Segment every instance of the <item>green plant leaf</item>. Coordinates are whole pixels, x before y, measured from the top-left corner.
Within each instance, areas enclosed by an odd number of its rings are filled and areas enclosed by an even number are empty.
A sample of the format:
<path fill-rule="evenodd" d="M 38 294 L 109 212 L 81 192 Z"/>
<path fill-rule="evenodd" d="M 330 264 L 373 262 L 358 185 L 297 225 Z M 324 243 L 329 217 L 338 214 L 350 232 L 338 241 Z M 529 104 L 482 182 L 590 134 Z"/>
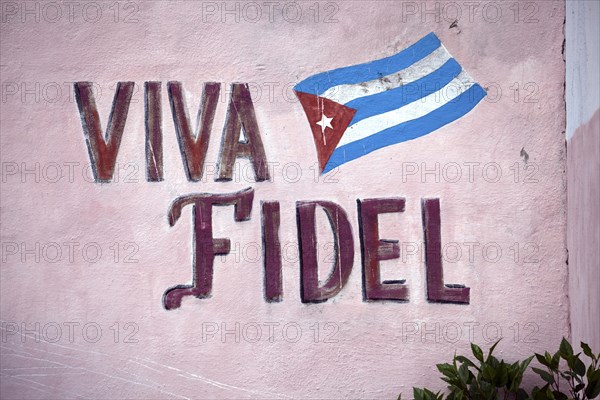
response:
<path fill-rule="evenodd" d="M 574 364 L 574 368 L 573 369 L 576 374 L 583 377 L 584 375 L 585 377 L 586 371 L 585 364 L 578 358 L 580 357 L 576 357 Z"/>
<path fill-rule="evenodd" d="M 585 355 L 589 357 L 593 360 L 595 359 L 595 357 L 591 349 L 587 343 L 581 342 L 581 347 Z"/>
<path fill-rule="evenodd" d="M 442 363 L 444 364 L 437 364 L 436 366 L 439 371 L 445 376 L 449 378 L 455 378 L 458 376 L 458 372 L 455 366 L 447 363 Z"/>
<path fill-rule="evenodd" d="M 563 358 L 567 360 L 571 356 L 573 356 L 573 349 L 570 343 L 564 338 L 563 338 L 560 345 L 559 350 L 560 353 Z"/>
<path fill-rule="evenodd" d="M 575 361 L 575 357 L 574 355 L 568 356 L 563 357 L 561 354 L 561 357 L 567 361 L 567 365 L 571 371 L 572 370 L 574 369 Z"/>
<path fill-rule="evenodd" d="M 546 371 L 538 368 L 532 367 L 532 370 L 538 374 L 543 380 L 549 384 L 551 384 L 555 383 L 555 380 L 553 375 Z"/>
<path fill-rule="evenodd" d="M 600 379 L 600 368 L 594 368 L 593 364 L 589 366 L 587 375 L 588 381 L 592 381 L 595 380 Z"/>
<path fill-rule="evenodd" d="M 424 392 L 422 389 L 414 387 L 413 390 L 413 396 L 415 400 L 423 400 L 424 398 Z"/>
<path fill-rule="evenodd" d="M 551 359 L 550 365 L 550 369 L 556 372 L 558 370 L 560 362 L 560 353 L 558 350 Z"/>
<path fill-rule="evenodd" d="M 524 373 L 527 368 L 530 364 L 534 356 L 530 356 L 530 357 L 522 361 L 520 365 L 521 374 Z"/>
<path fill-rule="evenodd" d="M 464 356 L 456 356 L 455 359 L 460 362 L 460 363 L 465 364 L 470 367 L 475 367 L 473 368 L 479 369 L 473 362 L 466 357 Z"/>
<path fill-rule="evenodd" d="M 480 347 L 473 343 L 471 343 L 471 348 L 474 355 L 480 362 L 482 362 L 484 361 L 483 357 L 483 353 Z"/>
<path fill-rule="evenodd" d="M 547 364 L 551 367 L 552 367 L 552 359 L 553 359 L 552 355 L 548 352 L 547 351 L 544 353 L 544 357 L 545 359 Z"/>
<path fill-rule="evenodd" d="M 548 362 L 544 356 L 545 355 L 543 355 L 536 353 L 535 352 L 535 356 L 538 362 L 543 365 L 549 368 L 550 368 L 551 364 L 552 363 Z"/>
<path fill-rule="evenodd" d="M 466 364 L 462 364 L 458 370 L 458 374 L 461 381 L 464 385 L 468 384 L 469 380 L 469 374 L 468 365 Z"/>

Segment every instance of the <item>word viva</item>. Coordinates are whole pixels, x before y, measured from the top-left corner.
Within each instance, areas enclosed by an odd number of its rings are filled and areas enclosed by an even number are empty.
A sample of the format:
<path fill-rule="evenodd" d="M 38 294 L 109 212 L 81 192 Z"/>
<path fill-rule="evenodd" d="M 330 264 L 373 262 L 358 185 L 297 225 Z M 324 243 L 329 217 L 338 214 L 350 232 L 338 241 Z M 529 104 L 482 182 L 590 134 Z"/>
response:
<path fill-rule="evenodd" d="M 87 144 L 95 180 L 99 182 L 110 182 L 114 174 L 116 161 L 134 89 L 134 82 L 118 82 L 107 127 L 104 135 L 94 96 L 92 82 L 76 82 L 74 86 L 76 99 Z M 256 181 L 265 181 L 270 179 L 265 153 L 248 84 L 234 82 L 231 87 L 231 96 L 227 111 L 218 165 L 219 173 L 216 180 L 227 181 L 232 179 L 234 163 L 238 157 L 249 158 L 253 164 Z M 220 83 L 212 82 L 205 83 L 197 117 L 197 128 L 193 129 L 185 102 L 182 86 L 180 82 L 168 82 L 168 91 L 173 119 L 186 174 L 189 181 L 201 181 L 203 172 L 203 168 L 221 87 Z M 148 181 L 163 181 L 161 82 L 144 82 L 146 145 L 146 172 Z M 240 140 L 242 129 L 246 136 Z"/>
<path fill-rule="evenodd" d="M 300 249 L 301 302 L 306 303 L 321 303 L 337 295 L 347 283 L 354 264 L 354 243 L 352 227 L 346 212 L 339 204 L 329 201 L 297 201 L 296 206 L 298 241 Z M 171 205 L 168 216 L 170 226 L 174 226 L 180 217 L 183 208 L 188 205 L 192 206 L 194 237 L 193 280 L 191 285 L 178 285 L 167 290 L 162 298 L 166 310 L 179 308 L 183 297 L 190 296 L 205 298 L 211 296 L 213 277 L 213 267 L 215 256 L 228 254 L 230 250 L 230 240 L 226 238 L 214 238 L 212 228 L 212 206 L 234 205 L 234 217 L 236 221 L 250 220 L 255 190 L 248 188 L 241 191 L 225 194 L 196 194 L 179 197 Z M 380 214 L 405 212 L 405 198 L 371 198 L 357 201 L 362 263 L 363 301 L 379 301 L 384 300 L 409 301 L 409 292 L 404 280 L 381 282 L 380 261 L 396 259 L 401 255 L 397 240 L 379 239 L 378 218 Z M 427 298 L 431 302 L 469 303 L 470 288 L 459 285 L 444 284 L 441 246 L 440 209 L 439 199 L 422 199 L 423 229 L 424 233 Z M 279 238 L 280 216 L 280 204 L 276 201 L 262 201 L 261 206 L 261 227 L 262 231 L 265 299 L 269 302 L 281 301 L 283 297 L 281 247 Z M 328 277 L 320 282 L 318 272 L 316 212 L 318 206 L 327 214 L 334 241 L 334 265 Z"/>

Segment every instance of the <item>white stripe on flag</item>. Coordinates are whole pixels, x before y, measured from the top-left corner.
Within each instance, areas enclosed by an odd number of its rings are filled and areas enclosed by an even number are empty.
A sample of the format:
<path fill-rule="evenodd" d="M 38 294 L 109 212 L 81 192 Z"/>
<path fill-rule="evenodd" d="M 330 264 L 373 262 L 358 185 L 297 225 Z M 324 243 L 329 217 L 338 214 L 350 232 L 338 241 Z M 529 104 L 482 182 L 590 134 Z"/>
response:
<path fill-rule="evenodd" d="M 377 79 L 356 84 L 344 84 L 332 87 L 325 91 L 321 96 L 336 102 L 343 104 L 347 103 L 358 98 L 380 93 L 415 81 L 422 78 L 438 69 L 452 57 L 442 44 L 441 46 L 427 56 L 408 67 L 404 69 Z"/>
<path fill-rule="evenodd" d="M 414 119 L 422 117 L 442 106 L 450 102 L 471 87 L 475 83 L 469 75 L 463 70 L 460 74 L 440 90 L 397 109 L 370 117 L 362 120 L 348 127 L 341 139 L 336 148 L 338 148 L 346 144 L 359 140 L 386 129 Z"/>

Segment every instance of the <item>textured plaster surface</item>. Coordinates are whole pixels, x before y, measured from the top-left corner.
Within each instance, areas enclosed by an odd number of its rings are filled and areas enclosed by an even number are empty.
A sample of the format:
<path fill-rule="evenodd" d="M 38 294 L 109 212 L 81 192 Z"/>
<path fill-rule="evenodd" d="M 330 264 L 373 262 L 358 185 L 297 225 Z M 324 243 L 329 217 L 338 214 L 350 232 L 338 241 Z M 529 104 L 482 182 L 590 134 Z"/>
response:
<path fill-rule="evenodd" d="M 340 2 L 335 23 L 316 22 L 303 2 L 304 18 L 295 24 L 278 17 L 253 23 L 244 20 L 221 23 L 218 16 L 203 23 L 202 2 L 139 2 L 138 23 L 115 23 L 112 15 L 93 24 L 80 19 L 54 23 L 13 21 L 2 24 L 2 81 L 28 85 L 56 83 L 63 89 L 57 102 L 11 95 L 1 105 L 1 158 L 22 167 L 60 165 L 65 177 L 53 184 L 51 168 L 36 183 L 33 175 L 6 175 L 1 188 L 2 243 L 25 243 L 28 249 L 46 245 L 48 255 L 7 255 L 1 266 L 1 317 L 4 328 L 18 326 L 20 333 L 9 335 L 3 330 L 0 387 L 2 399 L 33 398 L 394 398 L 401 392 L 410 396 L 412 385 L 442 389 L 434 364 L 450 359 L 455 351 L 467 353 L 471 339 L 483 345 L 503 332 L 498 354 L 510 360 L 557 346 L 562 336 L 569 334 L 566 253 L 565 125 L 563 40 L 564 2 L 537 1 L 536 23 L 516 22 L 508 4 L 502 6 L 502 18 L 494 23 L 477 11 L 470 21 L 466 6 L 457 27 L 449 28 L 453 21 L 422 13 L 407 15 L 396 2 Z M 392 55 L 432 31 L 476 81 L 489 88 L 489 96 L 467 116 L 423 138 L 387 148 L 347 164 L 328 181 L 315 180 L 316 154 L 302 108 L 289 90 L 294 83 L 314 73 Z M 263 90 L 254 103 L 269 162 L 280 162 L 271 182 L 213 182 L 214 174 L 198 184 L 186 181 L 170 114 L 166 89 L 166 80 L 183 81 L 191 116 L 195 114 L 204 80 L 253 82 Z M 407 279 L 410 303 L 363 303 L 356 198 L 406 196 L 406 213 L 380 217 L 380 236 L 422 246 L 421 197 L 440 197 L 443 242 L 458 244 L 462 254 L 455 263 L 444 261 L 446 282 L 467 284 L 471 289 L 470 305 L 434 304 L 425 301 L 425 271 L 420 255 L 383 263 L 385 279 Z M 300 303 L 295 200 L 328 199 L 344 206 L 353 224 L 356 254 L 350 281 L 335 299 L 314 306 Z M 165 311 L 160 301 L 165 288 L 191 280 L 191 211 L 186 209 L 177 225 L 169 229 L 166 212 L 175 197 L 195 192 L 230 192 L 252 186 L 256 190 L 251 221 L 235 224 L 231 207 L 215 210 L 215 235 L 241 244 L 236 253 L 216 262 L 213 297 L 202 300 L 187 297 L 179 310 Z M 85 181 L 81 171 L 89 162 L 76 104 L 65 82 L 96 81 L 103 91 L 97 102 L 105 125 L 117 81 L 133 80 L 137 86 L 118 157 L 121 173 L 119 182 L 100 184 Z M 263 300 L 259 200 L 281 201 L 281 242 L 289 244 L 283 264 L 284 300 L 272 305 Z M 163 80 L 165 182 L 145 182 L 143 81 Z M 220 102 L 206 162 L 216 163 L 226 106 L 225 98 Z M 402 176 L 409 162 L 433 170 L 439 162 L 439 176 Z M 202 338 L 208 325 L 233 330 L 238 322 L 247 332 Z M 103 252 L 98 262 L 86 261 L 81 252 L 86 243 L 93 259 L 95 242 Z M 96 343 L 92 327 L 85 338 L 81 328 L 88 322 L 101 327 L 103 333 Z M 61 243 L 62 257 L 52 264 L 50 242 Z M 253 344 L 252 322 L 262 326 L 262 338 Z M 123 262 L 134 242 L 136 264 Z M 451 168 L 451 162 L 461 166 L 461 178 L 456 182 Z M 66 242 L 80 243 L 70 261 Z M 471 261 L 465 243 L 478 242 Z M 127 343 L 124 336 L 135 329 L 135 343 Z M 279 323 L 270 342 L 268 323 Z M 116 242 L 121 249 L 118 261 L 110 247 Z M 66 163 L 73 163 L 74 177 L 70 183 Z M 57 338 L 52 323 L 62 326 L 62 337 Z M 75 323 L 73 340 L 69 340 L 68 323 Z M 455 245 L 448 248 L 448 258 L 456 258 Z M 503 254 L 493 263 L 495 244 Z M 281 335 L 283 325 L 290 324 L 287 339 Z M 320 337 L 315 344 L 314 325 L 319 324 Z M 276 85 L 270 100 L 267 85 Z M 523 100 L 535 88 L 531 103 Z M 472 180 L 467 165 L 475 165 Z M 295 326 L 302 334 L 295 343 Z M 113 336 L 118 321 L 120 337 Z M 416 336 L 406 333 L 419 326 Z M 495 163 L 482 175 L 483 166 Z M 493 183 L 498 167 L 502 175 Z"/>

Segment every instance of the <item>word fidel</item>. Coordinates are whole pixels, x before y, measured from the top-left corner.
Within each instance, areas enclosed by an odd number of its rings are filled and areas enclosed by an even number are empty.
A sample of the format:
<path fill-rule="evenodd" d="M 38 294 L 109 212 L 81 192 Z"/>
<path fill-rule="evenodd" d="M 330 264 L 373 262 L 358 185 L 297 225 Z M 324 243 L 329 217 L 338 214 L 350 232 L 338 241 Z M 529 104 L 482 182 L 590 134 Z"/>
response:
<path fill-rule="evenodd" d="M 347 282 L 354 264 L 354 242 L 352 228 L 345 210 L 334 201 L 297 201 L 296 206 L 300 256 L 301 302 L 306 303 L 317 303 L 326 301 L 339 293 Z M 185 206 L 192 205 L 194 233 L 193 254 L 193 277 L 191 285 L 179 285 L 168 289 L 163 295 L 163 304 L 167 310 L 179 308 L 184 297 L 206 298 L 211 296 L 215 255 L 227 255 L 232 247 L 229 238 L 214 238 L 212 227 L 212 206 L 233 205 L 235 221 L 250 220 L 255 190 L 249 188 L 234 193 L 220 194 L 194 194 L 178 197 L 169 207 L 168 220 L 171 227 L 178 221 Z M 378 214 L 405 212 L 405 198 L 357 199 L 362 263 L 363 301 L 409 301 L 409 289 L 404 280 L 381 281 L 380 261 L 400 258 L 400 249 L 397 240 L 379 239 Z M 133 82 L 120 82 L 117 87 L 106 134 L 103 134 L 90 82 L 77 82 L 74 88 L 96 182 L 107 182 L 111 180 L 134 86 Z M 247 84 L 233 83 L 220 152 L 218 180 L 231 180 L 232 166 L 238 157 L 249 157 L 253 165 L 257 182 L 269 180 L 266 158 L 249 90 Z M 192 131 L 180 82 L 168 82 L 170 103 L 185 170 L 189 181 L 200 181 L 220 88 L 219 83 L 205 83 L 198 118 L 197 132 Z M 454 284 L 444 284 L 441 245 L 440 199 L 422 199 L 422 210 L 424 237 L 427 299 L 432 302 L 469 303 L 470 288 Z M 267 302 L 277 302 L 283 299 L 281 249 L 279 236 L 280 216 L 280 204 L 276 201 L 262 201 L 261 211 L 264 270 L 264 294 Z M 145 82 L 145 113 L 147 176 L 149 181 L 163 180 L 162 157 L 162 139 L 161 82 Z M 322 208 L 327 215 L 334 239 L 334 266 L 325 281 L 319 281 L 317 252 L 316 207 Z M 241 139 L 242 128 L 246 137 Z"/>
<path fill-rule="evenodd" d="M 340 205 L 330 201 L 298 201 L 296 205 L 300 256 L 301 299 L 303 303 L 316 303 L 323 302 L 337 295 L 347 282 L 354 264 L 354 243 L 351 225 L 346 212 Z M 234 220 L 243 221 L 250 219 L 255 190 L 248 188 L 238 192 L 226 194 L 196 194 L 179 197 L 171 205 L 168 216 L 170 227 L 180 219 L 182 208 L 188 205 L 193 207 L 194 242 L 193 285 L 179 285 L 166 290 L 163 301 L 166 310 L 180 307 L 183 296 L 205 298 L 211 296 L 214 260 L 216 255 L 228 254 L 230 250 L 230 240 L 226 238 L 214 238 L 212 228 L 212 206 L 234 205 Z M 368 301 L 384 300 L 409 301 L 408 288 L 404 280 L 380 282 L 380 261 L 400 258 L 399 241 L 379 239 L 378 224 L 378 215 L 384 213 L 405 212 L 405 198 L 374 198 L 357 200 L 362 260 L 363 284 L 363 300 Z M 443 281 L 439 199 L 422 199 L 422 210 L 424 230 L 426 276 L 427 282 L 427 300 L 435 302 L 469 303 L 470 288 L 459 285 L 445 285 Z M 280 204 L 276 201 L 263 201 L 261 207 L 264 272 L 264 294 L 268 302 L 281 301 L 283 294 L 282 279 L 281 247 L 279 238 Z M 321 283 L 318 274 L 316 219 L 316 207 L 322 208 L 327 215 L 334 240 L 334 265 L 327 279 Z"/>

